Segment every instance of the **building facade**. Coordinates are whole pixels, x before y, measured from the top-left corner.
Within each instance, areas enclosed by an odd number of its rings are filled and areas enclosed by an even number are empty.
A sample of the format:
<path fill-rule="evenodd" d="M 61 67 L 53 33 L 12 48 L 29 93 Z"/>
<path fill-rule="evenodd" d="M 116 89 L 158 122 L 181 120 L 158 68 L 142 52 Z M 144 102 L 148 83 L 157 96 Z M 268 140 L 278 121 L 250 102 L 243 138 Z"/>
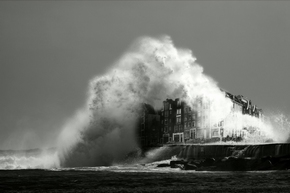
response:
<path fill-rule="evenodd" d="M 228 92 L 223 91 L 226 97 L 232 100 L 232 105 L 231 112 L 222 120 L 216 123 L 212 122 L 210 109 L 211 105 L 208 101 L 202 98 L 197 98 L 196 102 L 192 108 L 179 99 L 166 99 L 163 103 L 163 107 L 158 113 L 149 105 L 144 104 L 143 112 L 140 127 L 140 139 L 142 146 L 151 146 L 169 143 L 198 143 L 219 141 L 224 140 L 224 141 L 231 140 L 238 141 L 250 134 L 256 133 L 262 135 L 259 126 L 252 126 L 246 127 L 241 120 L 241 115 L 247 115 L 250 117 L 255 117 L 262 122 L 263 118 L 262 109 L 257 108 L 252 102 L 241 95 L 234 95 Z"/>
<path fill-rule="evenodd" d="M 189 139 L 193 135 L 197 135 L 191 129 L 195 127 L 196 123 L 196 113 L 184 102 L 179 99 L 171 100 L 173 99 L 167 99 L 167 100 L 163 102 L 163 107 L 160 113 L 161 114 L 160 118 L 161 122 L 161 143 L 173 142 L 182 143 Z"/>

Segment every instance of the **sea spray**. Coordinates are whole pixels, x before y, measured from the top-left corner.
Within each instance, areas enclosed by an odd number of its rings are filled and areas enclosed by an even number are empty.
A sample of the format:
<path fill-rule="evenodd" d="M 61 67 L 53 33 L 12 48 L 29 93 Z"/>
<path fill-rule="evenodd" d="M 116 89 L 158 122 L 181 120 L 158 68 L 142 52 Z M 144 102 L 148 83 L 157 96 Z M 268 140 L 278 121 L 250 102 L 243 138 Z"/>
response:
<path fill-rule="evenodd" d="M 90 81 L 89 92 L 87 102 L 82 109 L 78 111 L 74 117 L 66 123 L 59 137 L 58 150 L 61 166 L 88 166 L 109 165 L 125 159 L 127 154 L 137 148 L 138 144 L 136 140 L 136 129 L 137 122 L 141 109 L 141 104 L 146 103 L 158 108 L 162 108 L 162 102 L 167 98 L 179 98 L 187 103 L 194 110 L 196 110 L 194 105 L 199 97 L 206 101 L 210 102 L 210 111 L 212 124 L 222 120 L 231 113 L 232 101 L 224 95 L 215 81 L 210 77 L 204 74 L 203 69 L 196 61 L 190 50 L 177 48 L 173 44 L 172 40 L 167 36 L 163 36 L 159 38 L 143 37 L 136 40 L 130 48 L 104 75 L 96 77 Z M 254 118 L 248 118 L 240 115 L 242 124 L 256 124 L 257 120 Z M 266 133 L 273 135 L 272 128 L 263 126 L 261 129 L 266 129 Z"/>
<path fill-rule="evenodd" d="M 192 106 L 198 96 L 202 96 L 212 101 L 214 120 L 219 120 L 224 118 L 224 114 L 230 113 L 231 101 L 223 96 L 224 95 L 220 90 L 215 81 L 203 73 L 203 68 L 197 64 L 190 50 L 175 48 L 170 37 L 164 36 L 157 39 L 148 37 L 139 38 L 132 46 L 113 66 L 106 74 L 97 77 L 90 81 L 89 95 L 87 103 L 83 109 L 82 113 L 78 113 L 75 118 L 66 124 L 59 139 L 59 155 L 63 166 L 86 166 L 109 165 L 118 160 L 122 160 L 126 154 L 134 149 L 138 146 L 135 135 L 136 125 L 136 121 L 140 112 L 140 103 L 147 103 L 157 108 L 162 106 L 162 101 L 167 98 L 180 98 Z"/>
<path fill-rule="evenodd" d="M 60 165 L 57 154 L 56 149 L 52 148 L 44 150 L 39 149 L 25 150 L 1 150 L 0 153 L 0 169 L 10 169 L 8 170 L 15 169 L 46 169 L 58 167 Z"/>

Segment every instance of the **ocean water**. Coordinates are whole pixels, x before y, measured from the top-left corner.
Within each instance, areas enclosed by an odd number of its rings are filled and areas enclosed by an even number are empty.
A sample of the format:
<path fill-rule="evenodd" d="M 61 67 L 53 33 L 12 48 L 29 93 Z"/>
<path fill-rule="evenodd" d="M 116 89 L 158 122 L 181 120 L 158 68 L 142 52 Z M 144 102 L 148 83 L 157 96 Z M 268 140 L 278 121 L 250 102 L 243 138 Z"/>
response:
<path fill-rule="evenodd" d="M 156 167 L 160 164 L 169 164 L 173 158 L 160 161 L 150 161 L 150 154 L 146 161 L 142 160 L 130 163 L 132 164 L 117 163 L 110 166 L 86 167 L 71 167 L 67 168 L 53 167 L 48 167 L 52 159 L 55 155 L 55 151 L 46 152 L 34 150 L 35 151 L 15 152 L 4 151 L 0 152 L 0 192 L 98 192 L 204 192 L 286 192 L 288 193 L 290 189 L 290 170 L 278 171 L 250 171 L 246 172 L 230 171 L 186 171 L 178 168 L 162 167 Z"/>
<path fill-rule="evenodd" d="M 204 192 L 283 192 L 288 193 L 290 189 L 290 170 L 280 171 L 259 171 L 241 172 L 219 171 L 185 171 L 178 168 L 162 167 L 157 167 L 158 164 L 170 163 L 170 159 L 161 161 L 144 164 L 116 164 L 112 166 L 85 167 L 37 169 L 29 168 L 24 169 L 16 168 L 8 168 L 0 170 L 0 192 Z"/>
<path fill-rule="evenodd" d="M 41 169 L 0 170 L 0 191 L 3 192 L 204 192 L 258 192 L 285 192 L 289 193 L 290 187 L 290 171 L 284 171 L 234 172 L 229 172 L 185 171 L 177 169 L 163 168 L 156 168 L 136 166 L 112 166 L 108 167 L 87 167 L 75 168 Z"/>

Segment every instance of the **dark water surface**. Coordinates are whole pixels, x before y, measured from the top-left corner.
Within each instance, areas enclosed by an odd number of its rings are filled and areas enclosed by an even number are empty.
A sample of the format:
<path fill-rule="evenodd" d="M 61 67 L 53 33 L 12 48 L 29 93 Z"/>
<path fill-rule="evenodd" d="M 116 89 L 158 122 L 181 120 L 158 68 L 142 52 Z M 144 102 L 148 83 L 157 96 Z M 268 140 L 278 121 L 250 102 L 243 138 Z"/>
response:
<path fill-rule="evenodd" d="M 0 192 L 216 192 L 285 192 L 290 193 L 290 171 L 276 171 L 242 172 L 202 172 L 174 170 L 136 170 L 128 168 L 124 169 L 112 169 L 105 168 L 96 170 L 90 169 L 73 169 L 51 170 L 0 170 Z"/>

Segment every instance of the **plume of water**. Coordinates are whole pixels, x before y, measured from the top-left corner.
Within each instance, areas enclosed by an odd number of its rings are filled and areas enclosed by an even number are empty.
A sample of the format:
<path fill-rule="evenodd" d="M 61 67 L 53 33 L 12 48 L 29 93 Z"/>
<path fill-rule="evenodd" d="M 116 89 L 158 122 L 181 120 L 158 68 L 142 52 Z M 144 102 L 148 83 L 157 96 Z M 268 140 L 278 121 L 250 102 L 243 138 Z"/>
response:
<path fill-rule="evenodd" d="M 122 159 L 124 155 L 133 150 L 137 147 L 136 139 L 135 135 L 136 123 L 140 110 L 140 104 L 145 102 L 157 108 L 162 106 L 162 101 L 167 98 L 180 98 L 193 107 L 194 102 L 199 95 L 207 98 L 212 101 L 214 119 L 218 120 L 222 118 L 230 111 L 231 103 L 220 90 L 215 81 L 203 73 L 203 68 L 195 62 L 195 59 L 190 50 L 175 48 L 172 41 L 169 36 L 164 36 L 157 39 L 148 37 L 139 38 L 131 47 L 113 66 L 107 73 L 102 76 L 98 76 L 91 80 L 89 90 L 89 95 L 87 103 L 64 127 L 59 139 L 59 156 L 63 165 L 68 166 L 73 166 L 109 165 L 113 162 Z"/>
<path fill-rule="evenodd" d="M 290 142 L 290 121 L 288 117 L 286 114 L 279 111 L 280 112 L 273 113 L 267 116 L 265 122 L 268 126 L 276 129 L 272 129 L 272 134 L 274 141 L 283 142 Z"/>
<path fill-rule="evenodd" d="M 197 101 L 201 98 L 205 101 L 210 102 L 209 114 L 211 115 L 211 125 L 227 118 L 227 128 L 242 128 L 256 127 L 261 129 L 265 135 L 276 141 L 283 142 L 289 137 L 290 125 L 286 117 L 282 115 L 271 116 L 264 122 L 252 116 L 237 114 L 235 118 L 231 119 L 232 103 L 219 88 L 217 82 L 203 72 L 203 68 L 196 61 L 190 50 L 175 47 L 170 37 L 164 36 L 159 38 L 143 37 L 136 40 L 126 53 L 121 56 L 104 75 L 95 77 L 90 81 L 87 100 L 86 104 L 76 112 L 74 116 L 67 120 L 62 129 L 58 139 L 57 151 L 52 154 L 43 154 L 36 156 L 0 156 L 1 163 L 0 168 L 31 167 L 62 167 L 111 165 L 125 159 L 129 152 L 135 151 L 138 147 L 136 139 L 136 128 L 141 109 L 141 104 L 146 103 L 158 109 L 162 107 L 163 101 L 167 98 L 179 98 L 184 101 L 195 110 Z M 150 161 L 166 154 L 167 149 L 163 147 L 148 153 L 143 161 Z"/>
<path fill-rule="evenodd" d="M 196 100 L 201 96 L 211 104 L 210 112 L 212 124 L 222 120 L 230 114 L 232 105 L 231 100 L 226 97 L 212 78 L 204 74 L 203 69 L 196 61 L 190 50 L 177 48 L 174 45 L 170 37 L 164 36 L 159 38 L 142 37 L 135 41 L 131 47 L 127 51 L 104 75 L 95 77 L 90 81 L 89 94 L 87 102 L 82 109 L 78 111 L 74 117 L 66 123 L 59 138 L 58 151 L 60 161 L 62 166 L 86 166 L 109 165 L 115 162 L 120 161 L 131 151 L 135 150 L 138 146 L 135 135 L 136 125 L 141 108 L 140 103 L 148 103 L 156 108 L 161 108 L 163 101 L 167 98 L 179 98 L 184 101 L 194 109 Z M 244 124 L 256 124 L 256 119 L 242 116 L 238 119 Z M 266 127 L 267 133 L 272 135 L 271 128 Z"/>

